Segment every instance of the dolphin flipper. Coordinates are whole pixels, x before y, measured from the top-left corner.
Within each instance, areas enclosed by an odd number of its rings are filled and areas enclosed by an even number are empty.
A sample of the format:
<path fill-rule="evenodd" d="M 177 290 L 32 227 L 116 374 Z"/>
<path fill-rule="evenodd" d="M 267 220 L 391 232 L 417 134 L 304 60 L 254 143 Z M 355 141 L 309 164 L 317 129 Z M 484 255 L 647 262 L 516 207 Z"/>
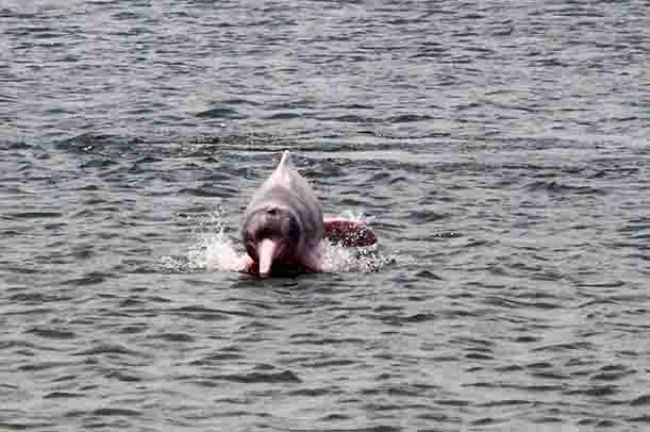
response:
<path fill-rule="evenodd" d="M 324 220 L 324 237 L 331 242 L 346 247 L 366 247 L 371 246 L 377 243 L 377 238 L 375 234 L 369 226 L 363 222 L 337 217 L 326 217 Z"/>

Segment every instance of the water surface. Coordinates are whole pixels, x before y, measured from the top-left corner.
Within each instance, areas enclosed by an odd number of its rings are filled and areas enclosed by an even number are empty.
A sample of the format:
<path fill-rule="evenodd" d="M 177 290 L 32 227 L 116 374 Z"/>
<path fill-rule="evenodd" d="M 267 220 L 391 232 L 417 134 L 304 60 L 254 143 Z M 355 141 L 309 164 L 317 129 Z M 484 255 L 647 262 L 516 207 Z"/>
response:
<path fill-rule="evenodd" d="M 0 344 L 0 428 L 11 430 L 175 430 L 518 431 L 647 430 L 650 399 L 649 191 L 650 41 L 646 2 L 526 2 L 328 1 L 274 2 L 5 0 L 0 5 Z M 228 242 L 237 248 L 241 213 L 256 186 L 270 173 L 282 149 L 292 149 L 296 164 L 314 186 L 328 213 L 363 213 L 381 238 L 375 261 L 344 260 L 330 273 L 257 281 L 209 265 Z"/>

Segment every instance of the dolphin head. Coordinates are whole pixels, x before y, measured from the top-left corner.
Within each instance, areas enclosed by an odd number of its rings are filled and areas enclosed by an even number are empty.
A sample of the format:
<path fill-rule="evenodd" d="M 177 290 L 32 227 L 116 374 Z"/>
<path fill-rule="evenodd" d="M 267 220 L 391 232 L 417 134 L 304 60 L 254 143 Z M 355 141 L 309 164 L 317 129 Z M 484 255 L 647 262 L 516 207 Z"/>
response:
<path fill-rule="evenodd" d="M 243 241 L 249 256 L 258 264 L 260 276 L 265 277 L 269 275 L 273 264 L 286 264 L 291 262 L 295 257 L 301 243 L 302 231 L 299 219 L 289 209 L 269 203 L 269 204 L 248 214 L 243 226 L 242 233 Z"/>

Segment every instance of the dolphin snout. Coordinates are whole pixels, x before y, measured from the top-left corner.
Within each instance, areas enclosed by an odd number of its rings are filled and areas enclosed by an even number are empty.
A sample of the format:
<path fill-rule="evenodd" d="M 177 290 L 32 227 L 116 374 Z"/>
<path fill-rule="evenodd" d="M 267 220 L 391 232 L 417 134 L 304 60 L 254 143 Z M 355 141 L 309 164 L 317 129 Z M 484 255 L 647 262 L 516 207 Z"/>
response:
<path fill-rule="evenodd" d="M 278 242 L 272 239 L 263 239 L 257 246 L 257 251 L 259 267 L 259 273 L 260 277 L 268 277 L 270 273 L 273 261 L 276 257 L 278 249 Z"/>

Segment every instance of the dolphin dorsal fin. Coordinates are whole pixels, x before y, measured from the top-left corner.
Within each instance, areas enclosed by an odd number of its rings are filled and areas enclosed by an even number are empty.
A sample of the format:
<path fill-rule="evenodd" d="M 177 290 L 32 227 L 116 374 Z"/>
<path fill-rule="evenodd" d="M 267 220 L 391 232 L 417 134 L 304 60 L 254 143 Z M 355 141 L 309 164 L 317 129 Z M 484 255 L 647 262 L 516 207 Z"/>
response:
<path fill-rule="evenodd" d="M 290 152 L 286 149 L 283 153 L 281 160 L 278 166 L 278 168 L 285 167 L 285 165 L 288 167 L 292 167 L 293 165 L 291 158 Z"/>
<path fill-rule="evenodd" d="M 289 150 L 285 150 L 282 155 L 281 159 L 270 178 L 266 181 L 268 182 L 271 181 L 271 184 L 283 184 L 288 187 L 291 186 L 294 169 Z"/>

